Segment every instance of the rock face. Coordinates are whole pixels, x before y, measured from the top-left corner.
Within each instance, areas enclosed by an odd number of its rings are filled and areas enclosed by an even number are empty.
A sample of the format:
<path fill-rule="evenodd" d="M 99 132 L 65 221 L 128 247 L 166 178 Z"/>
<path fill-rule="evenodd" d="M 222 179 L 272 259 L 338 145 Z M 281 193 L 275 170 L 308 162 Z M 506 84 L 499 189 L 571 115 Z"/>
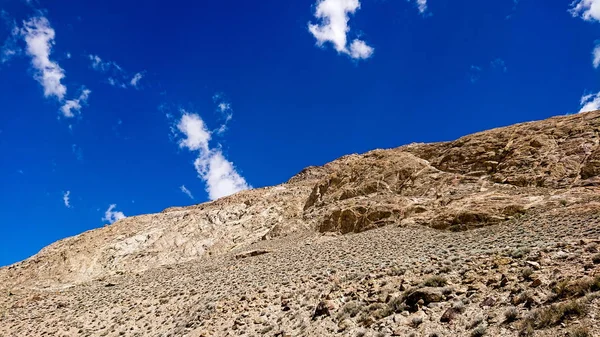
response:
<path fill-rule="evenodd" d="M 162 335 L 189 336 L 264 335 L 275 336 L 362 335 L 477 335 L 479 329 L 491 335 L 508 336 L 537 332 L 550 336 L 565 334 L 557 329 L 579 317 L 579 328 L 598 333 L 599 292 L 600 226 L 600 112 L 591 112 L 500 128 L 470 135 L 451 142 L 406 145 L 398 148 L 345 156 L 321 167 L 309 167 L 281 185 L 246 191 L 213 202 L 134 217 L 54 243 L 23 262 L 0 269 L 0 336 L 67 335 Z M 594 315 L 583 315 L 571 307 L 561 318 L 554 307 L 552 319 L 540 320 L 547 306 L 574 305 L 572 301 Z M 576 277 L 589 277 L 588 285 L 574 284 Z M 432 277 L 447 285 L 427 285 Z M 517 317 L 503 317 L 508 310 L 517 312 Z"/>
<path fill-rule="evenodd" d="M 171 208 L 157 214 L 143 215 L 124 219 L 112 225 L 90 231 L 58 242 L 45 248 L 34 257 L 5 269 L 2 274 L 8 277 L 4 284 L 26 284 L 38 287 L 62 287 L 117 273 L 130 272 L 139 272 L 159 266 L 188 261 L 229 251 L 265 239 L 294 231 L 307 229 L 307 225 L 300 220 L 304 196 L 309 193 L 310 187 L 301 183 L 290 186 L 281 186 L 242 192 L 232 198 L 221 199 L 211 203 L 183 208 Z"/>

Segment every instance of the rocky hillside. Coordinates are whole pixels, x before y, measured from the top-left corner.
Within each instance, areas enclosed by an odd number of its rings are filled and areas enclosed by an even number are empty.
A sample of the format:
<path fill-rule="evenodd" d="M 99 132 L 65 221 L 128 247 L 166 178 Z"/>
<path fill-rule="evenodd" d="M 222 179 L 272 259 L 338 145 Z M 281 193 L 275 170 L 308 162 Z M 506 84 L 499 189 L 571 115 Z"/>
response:
<path fill-rule="evenodd" d="M 600 336 L 600 290 L 600 112 L 591 112 L 500 128 L 470 135 L 451 142 L 419 144 L 346 156 L 320 167 L 309 167 L 281 185 L 242 192 L 213 202 L 182 208 L 169 208 L 160 213 L 134 217 L 54 243 L 29 259 L 0 270 L 0 336 L 66 335 L 71 336 L 327 336 L 486 336 Z"/>

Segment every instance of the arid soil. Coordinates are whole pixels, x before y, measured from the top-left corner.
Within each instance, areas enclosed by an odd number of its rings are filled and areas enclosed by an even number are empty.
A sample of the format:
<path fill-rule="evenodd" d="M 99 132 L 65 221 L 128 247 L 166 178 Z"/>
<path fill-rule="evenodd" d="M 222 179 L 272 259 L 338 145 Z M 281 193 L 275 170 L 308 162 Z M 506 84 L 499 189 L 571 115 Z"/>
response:
<path fill-rule="evenodd" d="M 600 336 L 600 112 L 591 112 L 500 128 L 471 135 L 452 142 L 408 145 L 399 148 L 346 156 L 320 167 L 309 167 L 281 185 L 243 192 L 209 203 L 134 217 L 52 244 L 28 260 L 0 269 L 0 336 L 463 336 Z"/>

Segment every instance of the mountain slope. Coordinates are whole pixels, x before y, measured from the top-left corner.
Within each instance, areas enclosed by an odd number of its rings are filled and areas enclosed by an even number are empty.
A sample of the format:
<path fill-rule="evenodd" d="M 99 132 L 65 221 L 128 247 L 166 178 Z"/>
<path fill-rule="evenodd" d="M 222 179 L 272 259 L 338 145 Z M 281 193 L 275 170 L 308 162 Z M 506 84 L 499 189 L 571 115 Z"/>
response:
<path fill-rule="evenodd" d="M 347 335 L 470 334 L 477 329 L 487 329 L 490 335 L 514 335 L 531 331 L 548 335 L 564 335 L 559 324 L 578 317 L 591 327 L 600 313 L 598 300 L 590 295 L 600 290 L 599 262 L 594 263 L 600 240 L 600 112 L 591 112 L 500 128 L 470 135 L 451 142 L 406 145 L 398 148 L 345 156 L 321 167 L 309 167 L 282 185 L 242 192 L 213 202 L 124 219 L 112 225 L 57 242 L 29 259 L 0 270 L 0 287 L 7 295 L 0 295 L 0 336 L 48 334 L 84 335 L 165 335 L 213 336 L 218 335 Z M 541 320 L 542 310 L 577 300 L 588 315 L 574 312 Z M 567 279 L 568 274 L 591 282 L 580 286 Z M 518 316 L 505 322 L 504 314 L 514 306 Z"/>

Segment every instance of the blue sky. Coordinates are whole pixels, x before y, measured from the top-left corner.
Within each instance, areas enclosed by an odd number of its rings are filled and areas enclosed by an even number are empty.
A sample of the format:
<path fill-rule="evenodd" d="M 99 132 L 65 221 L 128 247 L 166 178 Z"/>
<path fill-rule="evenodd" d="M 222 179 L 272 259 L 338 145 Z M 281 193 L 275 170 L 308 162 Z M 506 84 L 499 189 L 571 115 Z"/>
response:
<path fill-rule="evenodd" d="M 0 37 L 0 212 L 0 266 L 26 258 L 53 241 L 99 227 L 126 216 L 160 211 L 171 206 L 200 203 L 247 188 L 280 184 L 308 165 L 321 165 L 342 155 L 418 142 L 444 141 L 490 128 L 598 108 L 600 104 L 598 73 L 600 47 L 595 55 L 596 40 L 600 40 L 600 1 L 481 0 L 406 0 L 192 1 L 117 1 L 89 1 L 1 0 Z"/>

